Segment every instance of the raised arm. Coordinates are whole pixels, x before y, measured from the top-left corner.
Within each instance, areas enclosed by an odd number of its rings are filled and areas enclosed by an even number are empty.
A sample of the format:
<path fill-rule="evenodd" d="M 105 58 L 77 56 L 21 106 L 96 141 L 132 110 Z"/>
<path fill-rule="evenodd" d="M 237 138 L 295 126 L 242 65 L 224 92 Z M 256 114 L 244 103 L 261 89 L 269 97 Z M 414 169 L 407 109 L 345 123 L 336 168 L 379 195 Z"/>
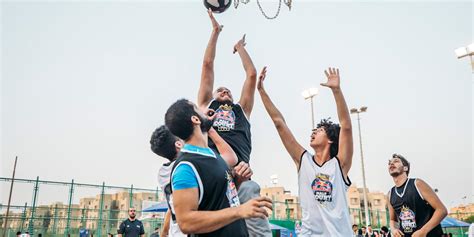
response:
<path fill-rule="evenodd" d="M 328 79 L 326 83 L 321 83 L 322 86 L 328 87 L 331 89 L 336 102 L 338 118 L 339 118 L 340 128 L 339 140 L 338 157 L 341 162 L 341 167 L 345 177 L 347 178 L 347 176 L 352 164 L 353 148 L 352 126 L 349 111 L 341 89 L 340 84 L 340 78 L 339 69 L 333 68 L 329 68 L 325 72 L 327 79 Z"/>
<path fill-rule="evenodd" d="M 266 110 L 273 122 L 286 149 L 295 163 L 298 169 L 300 166 L 301 156 L 305 150 L 296 140 L 294 136 L 288 127 L 285 121 L 283 116 L 273 103 L 264 88 L 263 82 L 266 76 L 266 67 L 264 67 L 261 72 L 259 78 L 257 87 L 263 103 Z"/>
<path fill-rule="evenodd" d="M 242 39 L 238 41 L 234 48 L 234 53 L 238 53 L 241 59 L 246 75 L 246 79 L 243 86 L 239 103 L 247 117 L 249 118 L 253 108 L 255 92 L 257 80 L 257 74 L 256 69 L 248 53 L 245 48 L 246 43 L 245 42 L 245 34 Z"/>
<path fill-rule="evenodd" d="M 425 236 L 435 227 L 440 224 L 443 219 L 447 216 L 447 209 L 430 186 L 427 183 L 420 179 L 416 179 L 415 184 L 422 196 L 424 200 L 426 200 L 435 210 L 430 220 L 420 229 L 414 232 L 412 236 L 416 237 L 421 236 Z"/>
<path fill-rule="evenodd" d="M 210 17 L 213 29 L 211 36 L 206 49 L 203 61 L 202 71 L 197 103 L 198 107 L 202 107 L 206 106 L 212 99 L 212 93 L 214 81 L 214 63 L 216 48 L 218 37 L 223 26 L 219 25 L 219 24 L 214 17 L 211 10 L 208 10 L 209 17 Z"/>

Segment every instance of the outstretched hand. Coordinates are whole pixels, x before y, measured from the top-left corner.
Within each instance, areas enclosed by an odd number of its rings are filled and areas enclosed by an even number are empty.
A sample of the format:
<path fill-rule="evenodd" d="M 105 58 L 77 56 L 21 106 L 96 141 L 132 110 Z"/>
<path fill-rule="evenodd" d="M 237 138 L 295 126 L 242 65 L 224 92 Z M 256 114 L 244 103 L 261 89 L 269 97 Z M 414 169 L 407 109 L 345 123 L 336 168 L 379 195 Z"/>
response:
<path fill-rule="evenodd" d="M 259 76 L 258 80 L 257 89 L 260 90 L 264 89 L 263 81 L 265 80 L 267 70 L 267 66 L 264 66 Z"/>
<path fill-rule="evenodd" d="M 242 39 L 239 40 L 235 45 L 233 51 L 234 54 L 241 48 L 245 47 L 246 45 L 245 39 L 246 35 L 245 33 L 242 38 Z"/>
<path fill-rule="evenodd" d="M 323 86 L 328 87 L 332 89 L 339 89 L 340 87 L 340 80 L 339 69 L 335 68 L 328 68 L 328 70 L 325 70 L 325 74 L 327 78 L 328 79 L 326 83 L 322 83 L 319 85 Z"/>
<path fill-rule="evenodd" d="M 222 31 L 223 25 L 220 25 L 215 18 L 212 11 L 210 10 L 212 9 L 208 9 L 208 14 L 211 20 L 212 25 L 213 29 L 214 32 L 218 33 Z"/>

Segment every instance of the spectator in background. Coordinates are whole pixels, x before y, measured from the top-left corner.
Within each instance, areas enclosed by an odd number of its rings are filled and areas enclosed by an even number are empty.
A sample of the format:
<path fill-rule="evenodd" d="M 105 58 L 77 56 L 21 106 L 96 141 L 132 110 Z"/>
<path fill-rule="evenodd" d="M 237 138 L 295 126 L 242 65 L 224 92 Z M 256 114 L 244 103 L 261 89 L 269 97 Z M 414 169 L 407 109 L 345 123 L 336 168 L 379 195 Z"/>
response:
<path fill-rule="evenodd" d="M 381 229 L 381 236 L 384 237 L 391 237 L 391 235 L 387 227 L 386 226 L 382 226 Z"/>
<path fill-rule="evenodd" d="M 129 218 L 128 218 L 121 223 L 119 228 L 118 231 L 118 237 L 123 237 L 121 236 L 130 237 L 144 237 L 145 232 L 144 231 L 143 223 L 140 220 L 136 219 L 136 209 L 133 207 L 131 207 L 128 212 L 129 216 Z"/>

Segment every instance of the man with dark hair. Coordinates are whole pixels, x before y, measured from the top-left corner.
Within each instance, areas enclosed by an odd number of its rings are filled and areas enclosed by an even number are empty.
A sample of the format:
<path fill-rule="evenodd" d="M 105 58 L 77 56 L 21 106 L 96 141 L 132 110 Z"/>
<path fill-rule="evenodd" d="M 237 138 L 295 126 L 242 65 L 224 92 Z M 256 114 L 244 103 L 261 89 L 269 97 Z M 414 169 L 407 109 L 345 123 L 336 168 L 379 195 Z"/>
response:
<path fill-rule="evenodd" d="M 352 237 L 361 237 L 360 233 L 359 235 L 359 230 L 358 225 L 354 224 L 352 226 Z"/>
<path fill-rule="evenodd" d="M 121 223 L 118 230 L 118 237 L 123 237 L 121 236 L 128 237 L 143 237 L 145 233 L 144 229 L 143 224 L 140 220 L 136 219 L 136 210 L 134 207 L 130 207 L 128 211 L 129 218 L 128 218 Z"/>
<path fill-rule="evenodd" d="M 249 236 L 243 219 L 269 216 L 265 208 L 272 209 L 271 200 L 265 196 L 253 199 L 244 204 L 240 205 L 235 185 L 229 168 L 220 155 L 208 147 L 208 132 L 212 125 L 212 121 L 207 118 L 193 103 L 185 99 L 181 99 L 170 106 L 165 115 L 165 124 L 172 133 L 185 141 L 185 145 L 181 150 L 171 172 L 171 190 L 173 197 L 173 204 L 178 224 L 183 233 L 195 236 L 223 236 L 227 237 L 238 236 Z"/>
<path fill-rule="evenodd" d="M 381 237 L 391 237 L 391 235 L 388 228 L 386 227 L 388 226 L 382 226 L 381 229 Z"/>
<path fill-rule="evenodd" d="M 158 181 L 161 188 L 164 192 L 169 208 L 165 216 L 161 236 L 168 236 L 168 234 L 175 237 L 184 236 L 176 222 L 175 213 L 171 211 L 173 209 L 171 201 L 171 195 L 170 176 L 172 168 L 179 152 L 184 145 L 184 141 L 174 135 L 163 125 L 154 131 L 150 140 L 151 149 L 154 153 L 167 159 L 170 161 L 162 165 L 158 173 Z M 234 167 L 237 162 L 237 158 L 231 147 L 217 134 L 213 128 L 211 128 L 208 133 L 210 138 L 214 141 L 217 147 L 218 151 L 229 167 Z M 249 166 L 244 162 L 242 162 L 234 168 L 234 173 L 243 180 L 250 178 L 252 172 Z"/>
<path fill-rule="evenodd" d="M 398 154 L 393 154 L 392 159 L 389 160 L 388 167 L 389 174 L 392 176 L 395 186 L 389 191 L 388 198 L 388 204 L 390 216 L 390 225 L 393 237 L 420 237 L 418 236 L 436 237 L 441 236 L 443 233 L 440 223 L 447 214 L 447 210 L 434 191 L 427 183 L 420 179 L 414 178 L 408 178 L 410 167 L 410 163 L 402 156 Z"/>
<path fill-rule="evenodd" d="M 297 141 L 288 127 L 283 116 L 273 103 L 262 85 L 266 75 L 266 66 L 260 75 L 257 87 L 266 110 L 270 116 L 286 149 L 295 163 L 298 173 L 299 195 L 303 214 L 301 236 L 351 236 L 352 232 L 346 197 L 346 193 L 350 183 L 348 173 L 351 167 L 353 150 L 352 127 L 349 113 L 340 85 L 339 69 L 330 68 L 325 72 L 328 82 L 320 84 L 331 89 L 336 102 L 340 126 L 324 119 L 311 134 L 310 145 L 313 149 L 314 155 L 305 150 Z"/>
<path fill-rule="evenodd" d="M 208 107 L 216 111 L 216 117 L 213 123 L 213 126 L 222 138 L 231 146 L 238 156 L 239 161 L 250 163 L 251 143 L 251 136 L 249 118 L 253 108 L 256 83 L 256 70 L 250 57 L 245 48 L 245 35 L 234 47 L 234 53 L 238 53 L 241 59 L 246 75 L 246 77 L 239 102 L 235 104 L 231 91 L 225 87 L 219 87 L 213 93 L 214 83 L 214 63 L 217 40 L 222 28 L 214 17 L 211 11 L 208 11 L 211 20 L 213 28 L 212 34 L 205 52 L 202 69 L 201 80 L 198 95 L 197 105 L 201 110 Z M 209 140 L 209 147 L 215 150 L 215 144 Z"/>

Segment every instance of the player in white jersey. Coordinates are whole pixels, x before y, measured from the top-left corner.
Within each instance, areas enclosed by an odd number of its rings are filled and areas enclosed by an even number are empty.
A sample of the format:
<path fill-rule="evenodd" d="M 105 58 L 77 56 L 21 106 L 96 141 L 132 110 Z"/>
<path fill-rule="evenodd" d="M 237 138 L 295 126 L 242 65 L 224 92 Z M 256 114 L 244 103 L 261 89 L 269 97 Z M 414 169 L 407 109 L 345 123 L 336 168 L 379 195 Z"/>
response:
<path fill-rule="evenodd" d="M 325 71 L 327 82 L 320 85 L 330 88 L 335 98 L 340 125 L 335 124 L 327 119 L 322 120 L 312 132 L 310 142 L 314 155 L 301 146 L 296 140 L 286 123 L 283 116 L 273 103 L 262 85 L 266 75 L 266 66 L 260 74 L 257 87 L 266 110 L 270 116 L 286 149 L 295 163 L 298 171 L 299 194 L 302 211 L 302 229 L 299 236 L 342 237 L 352 236 L 351 224 L 346 197 L 346 191 L 350 184 L 348 175 L 352 162 L 353 148 L 352 127 L 349 113 L 340 85 L 339 69 L 331 68 Z"/>

